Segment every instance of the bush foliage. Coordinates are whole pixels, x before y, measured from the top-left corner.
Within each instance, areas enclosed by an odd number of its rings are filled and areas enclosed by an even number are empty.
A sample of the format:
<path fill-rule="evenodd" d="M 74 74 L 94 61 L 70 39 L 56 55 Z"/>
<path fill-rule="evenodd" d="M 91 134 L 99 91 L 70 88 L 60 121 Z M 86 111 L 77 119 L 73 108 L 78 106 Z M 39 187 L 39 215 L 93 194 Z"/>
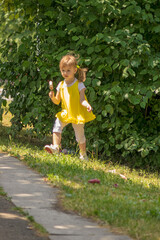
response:
<path fill-rule="evenodd" d="M 86 133 L 90 150 L 95 149 L 104 156 L 109 156 L 113 153 L 119 153 L 123 156 L 132 155 L 140 155 L 144 158 L 154 153 L 158 153 L 160 148 L 160 137 L 159 133 L 160 127 L 160 46 L 159 42 L 160 24 L 160 4 L 158 0 L 132 0 L 128 1 L 120 0 L 88 0 L 51 0 L 15 1 L 9 0 L 1 5 L 1 29 L 3 33 L 1 37 L 1 67 L 0 78 L 7 81 L 4 86 L 6 96 L 12 95 L 13 100 L 10 106 L 10 111 L 14 115 L 12 122 L 15 129 L 19 130 L 24 126 L 29 125 L 39 134 L 43 135 L 49 133 L 52 127 L 54 115 L 60 108 L 52 104 L 48 96 L 48 79 L 53 79 L 55 87 L 61 79 L 59 68 L 59 61 L 62 56 L 70 51 L 80 55 L 79 65 L 89 68 L 85 84 L 87 88 L 87 96 L 97 117 L 94 121 L 86 125 Z M 73 134 L 64 132 L 66 144 L 75 143 Z M 1 104 L 5 104 L 5 100 L 1 100 Z"/>

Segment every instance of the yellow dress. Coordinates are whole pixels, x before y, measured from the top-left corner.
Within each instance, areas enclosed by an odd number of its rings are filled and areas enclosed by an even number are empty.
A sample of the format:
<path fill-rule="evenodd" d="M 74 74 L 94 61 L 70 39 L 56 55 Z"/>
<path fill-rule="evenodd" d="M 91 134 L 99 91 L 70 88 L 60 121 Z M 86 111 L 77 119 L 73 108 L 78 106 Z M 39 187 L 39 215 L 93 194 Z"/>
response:
<path fill-rule="evenodd" d="M 62 111 L 57 113 L 56 116 L 60 121 L 67 123 L 83 124 L 90 121 L 94 120 L 96 118 L 95 116 L 92 112 L 88 112 L 86 108 L 87 107 L 82 106 L 80 102 L 80 96 L 78 88 L 78 81 L 77 81 L 72 85 L 68 87 L 64 87 L 64 81 L 62 81 L 60 87 L 60 91 L 61 103 Z M 87 101 L 86 95 L 85 98 Z"/>

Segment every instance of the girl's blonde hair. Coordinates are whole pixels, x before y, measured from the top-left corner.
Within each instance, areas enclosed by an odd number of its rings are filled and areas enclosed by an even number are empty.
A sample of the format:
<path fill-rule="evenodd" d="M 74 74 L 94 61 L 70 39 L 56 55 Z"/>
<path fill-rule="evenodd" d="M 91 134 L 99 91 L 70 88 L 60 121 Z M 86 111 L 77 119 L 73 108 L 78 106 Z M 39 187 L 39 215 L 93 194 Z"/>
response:
<path fill-rule="evenodd" d="M 86 79 L 86 72 L 89 70 L 86 68 L 81 68 L 79 67 L 77 62 L 78 58 L 77 59 L 74 55 L 68 54 L 64 56 L 63 56 L 60 61 L 59 65 L 60 69 L 61 69 L 66 66 L 72 66 L 76 68 L 77 68 L 77 76 L 78 74 L 77 78 L 79 82 L 84 82 Z"/>

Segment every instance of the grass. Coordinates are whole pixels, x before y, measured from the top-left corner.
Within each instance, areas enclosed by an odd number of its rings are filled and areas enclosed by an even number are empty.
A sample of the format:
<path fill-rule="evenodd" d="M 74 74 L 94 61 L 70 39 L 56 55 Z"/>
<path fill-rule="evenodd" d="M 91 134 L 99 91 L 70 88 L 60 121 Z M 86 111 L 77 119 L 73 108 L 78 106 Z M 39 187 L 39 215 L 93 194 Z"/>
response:
<path fill-rule="evenodd" d="M 0 196 L 7 197 L 7 195 L 4 191 L 2 187 L 0 187 Z"/>
<path fill-rule="evenodd" d="M 24 129 L 16 138 L 12 138 L 8 133 L 10 116 L 4 115 L 6 117 L 0 127 L 0 150 L 6 152 L 7 152 L 23 161 L 43 175 L 45 180 L 50 182 L 53 186 L 59 187 L 61 189 L 61 193 L 59 197 L 59 204 L 62 209 L 66 211 L 73 211 L 83 216 L 91 218 L 104 226 L 110 227 L 115 232 L 126 234 L 134 239 L 141 240 L 160 240 L 160 185 L 158 173 L 146 173 L 141 170 L 131 170 L 126 166 L 114 165 L 108 160 L 101 161 L 94 159 L 90 159 L 90 161 L 80 161 L 78 157 L 74 157 L 69 155 L 50 155 L 43 150 L 43 143 L 37 139 L 33 143 L 31 137 L 28 138 Z M 96 178 L 100 180 L 100 184 L 94 184 L 88 183 L 88 180 Z M 119 174 L 123 174 L 128 179 L 123 179 Z M 108 172 L 113 169 L 115 173 Z"/>
<path fill-rule="evenodd" d="M 30 223 L 30 229 L 35 229 L 37 232 L 39 236 L 48 236 L 48 233 L 43 226 L 37 223 L 32 216 L 31 216 L 26 212 L 24 212 L 22 208 L 18 207 L 15 207 L 12 209 L 18 212 L 26 218 Z"/>

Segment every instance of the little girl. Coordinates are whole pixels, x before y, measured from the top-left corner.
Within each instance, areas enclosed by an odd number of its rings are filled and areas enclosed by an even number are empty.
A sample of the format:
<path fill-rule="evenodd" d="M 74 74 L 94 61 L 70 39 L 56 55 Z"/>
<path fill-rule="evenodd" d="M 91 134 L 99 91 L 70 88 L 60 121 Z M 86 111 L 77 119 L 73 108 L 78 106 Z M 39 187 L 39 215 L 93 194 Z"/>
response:
<path fill-rule="evenodd" d="M 92 112 L 92 108 L 90 104 L 89 104 L 85 95 L 85 87 L 83 83 L 86 78 L 86 69 L 81 69 L 77 64 L 76 58 L 72 55 L 66 55 L 62 57 L 59 65 L 62 76 L 65 79 L 59 83 L 56 89 L 57 92 L 55 96 L 53 91 L 49 91 L 49 96 L 54 104 L 58 105 L 61 101 L 62 110 L 56 114 L 56 120 L 53 129 L 53 145 L 45 145 L 45 150 L 51 153 L 58 153 L 60 149 L 61 139 L 61 134 L 63 129 L 67 124 L 72 123 L 73 128 L 75 133 L 76 139 L 79 145 L 80 153 L 80 159 L 87 159 L 86 148 L 86 140 L 84 132 L 84 124 L 95 119 L 95 115 Z M 77 72 L 78 74 L 78 80 L 74 77 Z"/>

